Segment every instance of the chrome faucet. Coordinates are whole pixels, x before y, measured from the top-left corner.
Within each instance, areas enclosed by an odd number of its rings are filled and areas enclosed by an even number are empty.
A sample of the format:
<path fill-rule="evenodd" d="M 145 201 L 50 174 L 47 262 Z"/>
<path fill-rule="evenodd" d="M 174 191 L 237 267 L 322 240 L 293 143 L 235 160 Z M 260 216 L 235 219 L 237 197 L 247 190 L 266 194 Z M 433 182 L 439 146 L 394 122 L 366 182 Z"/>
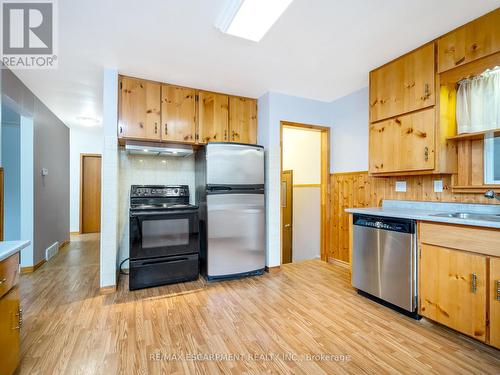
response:
<path fill-rule="evenodd" d="M 484 196 L 489 199 L 492 199 L 497 198 L 495 199 L 500 200 L 500 195 L 496 193 L 492 190 L 487 190 L 489 191 L 485 192 Z"/>

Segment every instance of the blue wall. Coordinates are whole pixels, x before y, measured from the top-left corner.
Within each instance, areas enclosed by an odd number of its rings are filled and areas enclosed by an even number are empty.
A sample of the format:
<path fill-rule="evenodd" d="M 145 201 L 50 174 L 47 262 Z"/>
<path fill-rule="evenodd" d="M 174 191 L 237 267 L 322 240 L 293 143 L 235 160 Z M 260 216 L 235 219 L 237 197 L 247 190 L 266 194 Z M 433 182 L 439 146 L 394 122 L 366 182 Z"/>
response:
<path fill-rule="evenodd" d="M 21 208 L 20 191 L 21 177 L 20 179 L 21 163 L 20 140 L 20 117 L 3 105 L 2 112 L 2 145 L 1 149 L 2 155 L 2 165 L 4 169 L 4 240 L 20 240 L 20 212 Z"/>

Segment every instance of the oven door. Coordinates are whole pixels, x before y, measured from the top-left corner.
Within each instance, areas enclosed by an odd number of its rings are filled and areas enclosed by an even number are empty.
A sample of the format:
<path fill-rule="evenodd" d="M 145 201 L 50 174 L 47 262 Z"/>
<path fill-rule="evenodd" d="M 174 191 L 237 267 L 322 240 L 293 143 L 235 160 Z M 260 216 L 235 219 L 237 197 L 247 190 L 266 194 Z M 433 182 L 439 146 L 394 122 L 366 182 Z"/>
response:
<path fill-rule="evenodd" d="M 199 220 L 197 211 L 171 211 L 167 212 L 131 212 L 130 217 L 130 259 L 142 259 L 195 253 L 199 253 Z"/>

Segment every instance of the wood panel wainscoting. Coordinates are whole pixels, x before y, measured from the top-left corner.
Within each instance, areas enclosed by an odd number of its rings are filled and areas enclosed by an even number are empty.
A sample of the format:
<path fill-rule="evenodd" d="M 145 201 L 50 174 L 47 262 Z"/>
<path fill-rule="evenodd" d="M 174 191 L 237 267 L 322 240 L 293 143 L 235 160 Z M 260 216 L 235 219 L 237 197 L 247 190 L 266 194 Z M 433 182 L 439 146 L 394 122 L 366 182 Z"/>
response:
<path fill-rule="evenodd" d="M 380 206 L 383 199 L 411 200 L 420 201 L 451 202 L 493 204 L 500 203 L 486 198 L 481 194 L 452 192 L 452 175 L 433 175 L 386 177 L 372 177 L 365 171 L 360 172 L 338 173 L 331 174 L 331 197 L 330 246 L 328 250 L 328 260 L 335 262 L 349 262 L 349 214 L 345 213 L 345 208 L 360 207 L 369 207 Z M 395 181 L 406 181 L 407 187 L 407 192 L 395 192 Z M 434 193 L 434 180 L 443 180 L 443 193 Z"/>

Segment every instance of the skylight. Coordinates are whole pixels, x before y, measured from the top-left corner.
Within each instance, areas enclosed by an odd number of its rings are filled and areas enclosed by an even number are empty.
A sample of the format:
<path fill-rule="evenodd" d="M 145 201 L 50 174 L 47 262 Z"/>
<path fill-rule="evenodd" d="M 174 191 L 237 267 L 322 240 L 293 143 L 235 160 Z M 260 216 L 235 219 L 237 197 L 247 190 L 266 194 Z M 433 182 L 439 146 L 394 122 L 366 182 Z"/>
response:
<path fill-rule="evenodd" d="M 235 36 L 257 42 L 261 40 L 262 38 L 287 8 L 293 0 L 230 0 L 217 26 L 222 32 Z"/>

